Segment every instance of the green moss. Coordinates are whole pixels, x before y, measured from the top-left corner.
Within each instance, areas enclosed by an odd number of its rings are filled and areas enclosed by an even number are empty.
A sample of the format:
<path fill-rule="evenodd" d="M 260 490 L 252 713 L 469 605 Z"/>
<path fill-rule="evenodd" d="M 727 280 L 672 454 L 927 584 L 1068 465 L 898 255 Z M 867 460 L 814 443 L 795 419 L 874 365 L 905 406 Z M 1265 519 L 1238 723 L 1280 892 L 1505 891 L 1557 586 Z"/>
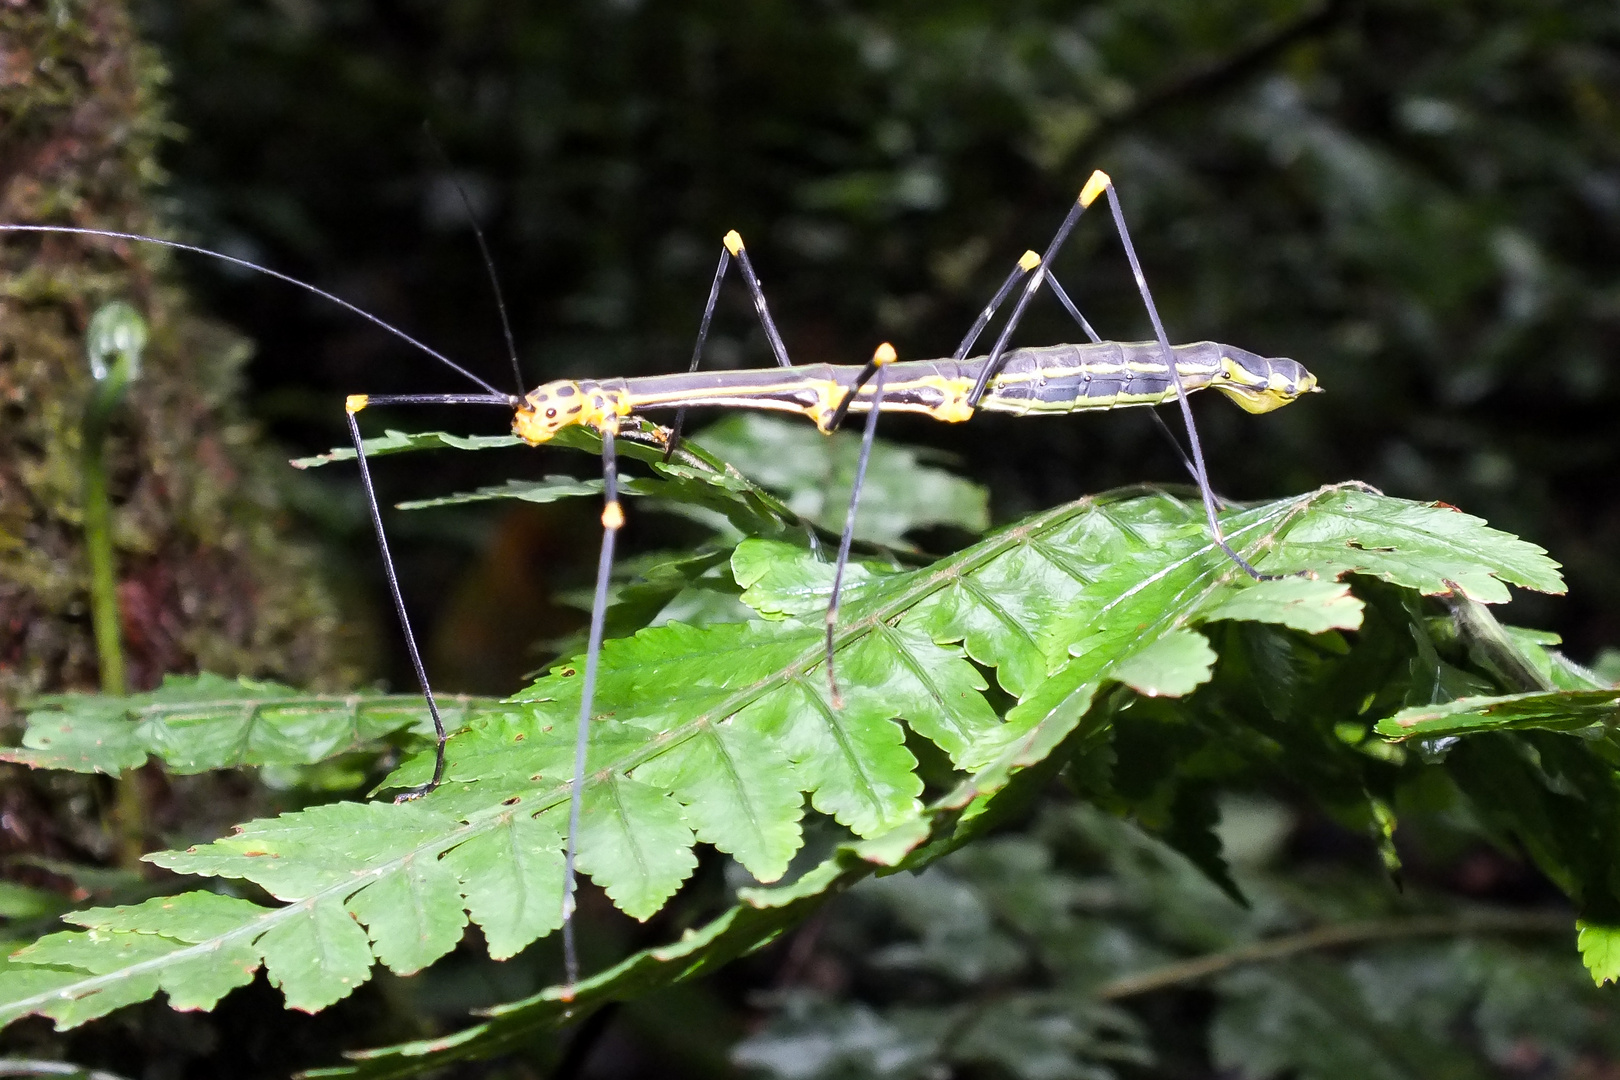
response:
<path fill-rule="evenodd" d="M 277 486 L 280 457 L 264 445 L 236 402 L 241 370 L 253 346 L 228 328 L 191 312 L 160 251 L 98 238 L 9 236 L 0 248 L 0 697 L 48 689 L 94 687 L 97 673 L 87 604 L 88 568 L 83 548 L 78 424 L 91 386 L 82 337 L 90 315 L 108 299 L 125 299 L 141 310 L 153 329 L 144 372 L 114 428 L 109 453 L 121 611 L 132 686 L 154 685 L 165 671 L 205 670 L 265 675 L 311 686 L 343 685 L 355 677 L 337 608 L 323 585 L 312 549 L 290 540 Z M 87 226 L 162 234 L 156 149 L 175 129 L 166 121 L 161 93 L 166 74 L 154 52 L 140 43 L 121 2 L 0 6 L 7 78 L 0 88 L 0 220 Z"/>

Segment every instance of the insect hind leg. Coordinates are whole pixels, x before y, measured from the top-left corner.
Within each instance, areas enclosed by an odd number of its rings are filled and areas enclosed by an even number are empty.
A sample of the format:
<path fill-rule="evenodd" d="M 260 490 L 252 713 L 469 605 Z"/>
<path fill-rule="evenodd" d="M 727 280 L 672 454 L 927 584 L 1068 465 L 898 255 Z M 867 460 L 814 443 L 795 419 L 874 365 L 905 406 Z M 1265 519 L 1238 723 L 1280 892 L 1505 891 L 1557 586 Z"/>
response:
<path fill-rule="evenodd" d="M 1106 194 L 1113 220 L 1175 391 L 1191 450 L 1191 465 L 1213 539 L 1234 564 L 1256 581 L 1277 580 L 1286 576 L 1262 573 L 1234 549 L 1226 539 L 1220 525 L 1216 499 L 1209 481 L 1206 463 L 1186 390 L 1175 361 L 1175 357 L 1131 239 L 1118 195 L 1110 178 L 1099 169 L 1093 174 L 1081 196 L 1083 202 L 1089 192 L 1093 200 L 1100 194 Z"/>

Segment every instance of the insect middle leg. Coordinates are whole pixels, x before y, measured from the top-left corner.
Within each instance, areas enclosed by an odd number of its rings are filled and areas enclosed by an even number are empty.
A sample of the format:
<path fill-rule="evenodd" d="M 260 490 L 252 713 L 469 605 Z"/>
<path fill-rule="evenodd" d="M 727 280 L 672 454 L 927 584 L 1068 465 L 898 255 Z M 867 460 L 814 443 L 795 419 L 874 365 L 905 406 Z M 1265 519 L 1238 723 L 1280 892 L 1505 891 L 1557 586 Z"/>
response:
<path fill-rule="evenodd" d="M 721 285 L 734 258 L 749 290 L 757 314 L 768 340 L 775 360 L 780 367 L 793 367 L 779 331 L 769 311 L 763 288 L 739 233 L 733 230 L 726 233 L 700 325 L 688 372 L 694 372 L 698 369 L 717 303 Z M 683 406 L 676 411 L 665 456 L 667 462 L 680 442 L 687 409 Z"/>

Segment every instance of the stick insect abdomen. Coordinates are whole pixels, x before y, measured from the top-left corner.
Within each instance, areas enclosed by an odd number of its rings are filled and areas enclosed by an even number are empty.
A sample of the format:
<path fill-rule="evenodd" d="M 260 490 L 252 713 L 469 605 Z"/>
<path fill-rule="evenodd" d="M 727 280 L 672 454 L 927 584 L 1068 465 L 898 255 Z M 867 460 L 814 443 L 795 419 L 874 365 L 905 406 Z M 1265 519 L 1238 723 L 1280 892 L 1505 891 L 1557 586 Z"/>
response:
<path fill-rule="evenodd" d="M 1023 349 L 1010 352 L 1000 373 L 990 382 L 979 408 L 1018 415 L 1056 414 L 1162 404 L 1177 397 L 1175 379 L 1163 360 L 1164 352 L 1157 342 L 1105 342 Z M 1219 343 L 1207 341 L 1174 346 L 1172 352 L 1181 384 L 1188 394 L 1211 386 L 1223 391 L 1250 412 L 1267 412 L 1315 388 L 1315 378 L 1294 360 L 1266 357 Z"/>
<path fill-rule="evenodd" d="M 986 410 L 1021 415 L 1101 410 L 1162 403 L 1176 396 L 1175 383 L 1156 342 L 1105 342 L 1013 350 L 1001 372 L 991 381 L 979 406 Z M 1206 387 L 1218 370 L 1220 346 L 1205 342 L 1173 348 L 1182 383 L 1189 393 Z"/>

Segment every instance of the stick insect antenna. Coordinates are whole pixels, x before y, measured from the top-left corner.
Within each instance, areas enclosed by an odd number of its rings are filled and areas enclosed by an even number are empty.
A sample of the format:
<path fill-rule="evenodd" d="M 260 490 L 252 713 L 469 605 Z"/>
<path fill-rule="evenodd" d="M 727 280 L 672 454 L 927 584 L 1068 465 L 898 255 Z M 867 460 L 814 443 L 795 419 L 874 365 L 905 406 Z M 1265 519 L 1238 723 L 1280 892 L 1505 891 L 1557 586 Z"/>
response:
<path fill-rule="evenodd" d="M 202 255 L 250 270 L 294 286 L 348 310 L 441 363 L 490 393 L 512 405 L 518 400 L 506 394 L 441 353 L 378 317 L 328 291 L 275 270 L 247 260 L 191 244 L 131 233 L 82 227 L 16 224 L 0 224 L 0 232 L 25 232 L 96 236 L 141 242 Z"/>
<path fill-rule="evenodd" d="M 471 202 L 462 184 L 452 176 L 451 181 L 467 213 L 469 224 L 473 232 L 496 303 L 500 322 L 511 365 L 518 396 L 523 396 L 526 390 L 503 292 L 496 269 L 482 230 L 474 216 Z"/>
<path fill-rule="evenodd" d="M 494 296 L 519 398 L 525 394 L 526 388 L 519 361 L 503 292 L 493 260 L 466 189 L 455 176 L 449 159 L 435 135 L 429 122 L 424 120 L 423 128 L 424 137 L 458 195 L 475 238 Z"/>

